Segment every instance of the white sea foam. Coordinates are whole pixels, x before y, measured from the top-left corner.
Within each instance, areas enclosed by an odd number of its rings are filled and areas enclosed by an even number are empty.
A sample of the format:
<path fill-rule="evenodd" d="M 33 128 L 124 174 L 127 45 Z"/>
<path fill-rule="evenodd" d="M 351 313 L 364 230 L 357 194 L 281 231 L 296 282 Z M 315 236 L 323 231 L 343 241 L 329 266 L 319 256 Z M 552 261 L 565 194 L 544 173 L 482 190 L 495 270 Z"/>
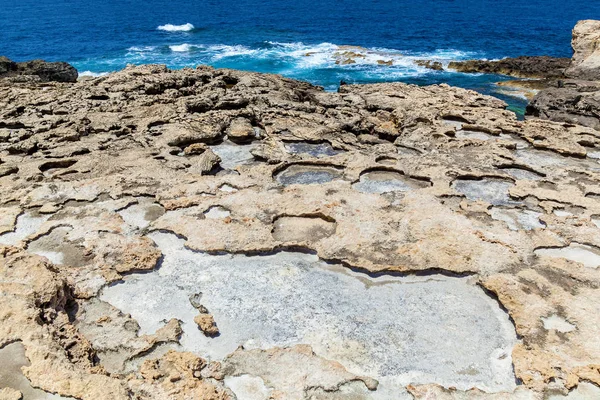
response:
<path fill-rule="evenodd" d="M 134 46 L 129 48 L 128 47 L 128 52 L 150 52 L 155 50 L 157 48 L 154 46 Z"/>
<path fill-rule="evenodd" d="M 174 52 L 188 52 L 190 51 L 195 47 L 189 44 L 182 44 L 180 45 L 172 45 L 168 47 Z"/>
<path fill-rule="evenodd" d="M 108 75 L 108 72 L 95 72 L 87 70 L 87 71 L 80 72 L 78 73 L 79 77 L 99 77 L 103 76 Z"/>
<path fill-rule="evenodd" d="M 245 46 L 239 45 L 232 46 L 228 45 L 214 45 L 206 47 L 206 51 L 213 54 L 212 58 L 214 62 L 215 61 L 223 58 L 241 56 L 254 55 L 261 52 L 257 49 L 251 49 Z"/>
<path fill-rule="evenodd" d="M 191 31 L 195 29 L 194 25 L 190 23 L 185 23 L 187 24 L 180 25 L 176 25 L 170 24 L 162 25 L 156 28 L 159 30 L 170 32 L 187 32 Z"/>
<path fill-rule="evenodd" d="M 172 53 L 188 53 L 193 51 L 196 61 L 207 63 L 216 63 L 241 57 L 263 61 L 271 61 L 276 60 L 288 65 L 281 73 L 289 73 L 295 71 L 327 68 L 346 69 L 350 72 L 358 70 L 368 71 L 373 78 L 382 74 L 386 75 L 391 74 L 390 79 L 427 74 L 433 71 L 415 64 L 416 60 L 424 59 L 438 61 L 446 66 L 450 61 L 478 57 L 475 53 L 465 52 L 452 49 L 442 49 L 431 52 L 407 52 L 395 49 L 379 48 L 367 48 L 356 46 L 344 46 L 326 42 L 317 44 L 307 44 L 300 42 L 265 42 L 269 46 L 251 47 L 240 45 L 214 44 L 194 44 L 186 43 L 168 46 Z M 128 55 L 137 58 L 143 58 L 139 62 L 163 62 L 159 46 L 135 46 L 128 49 Z"/>

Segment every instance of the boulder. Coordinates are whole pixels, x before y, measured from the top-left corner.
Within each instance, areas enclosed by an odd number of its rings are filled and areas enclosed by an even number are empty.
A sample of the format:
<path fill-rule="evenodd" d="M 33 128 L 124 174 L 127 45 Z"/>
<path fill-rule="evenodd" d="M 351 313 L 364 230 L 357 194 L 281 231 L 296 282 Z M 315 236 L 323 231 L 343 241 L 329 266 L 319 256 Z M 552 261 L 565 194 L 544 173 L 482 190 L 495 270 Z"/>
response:
<path fill-rule="evenodd" d="M 585 20 L 577 23 L 573 31 L 572 44 L 574 53 L 571 64 L 566 71 L 566 75 L 570 78 L 589 80 L 600 80 L 600 21 L 594 20 Z"/>
<path fill-rule="evenodd" d="M 444 70 L 443 65 L 441 62 L 432 60 L 416 60 L 415 63 L 416 65 L 429 69 L 438 71 L 442 71 Z"/>
<path fill-rule="evenodd" d="M 245 118 L 238 118 L 233 120 L 228 129 L 227 134 L 229 139 L 235 142 L 244 142 L 252 140 L 255 136 L 254 129 L 249 120 Z"/>

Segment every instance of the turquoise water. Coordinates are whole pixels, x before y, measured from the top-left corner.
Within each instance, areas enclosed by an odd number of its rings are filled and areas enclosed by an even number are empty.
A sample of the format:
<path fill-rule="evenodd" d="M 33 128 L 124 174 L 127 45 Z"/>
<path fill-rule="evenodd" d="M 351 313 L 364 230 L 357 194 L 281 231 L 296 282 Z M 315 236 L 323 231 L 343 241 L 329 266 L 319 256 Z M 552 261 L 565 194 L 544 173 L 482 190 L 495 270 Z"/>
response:
<path fill-rule="evenodd" d="M 281 74 L 312 82 L 333 91 L 341 80 L 351 83 L 398 81 L 421 84 L 446 83 L 494 94 L 509 102 L 516 111 L 524 108 L 525 100 L 499 94 L 492 83 L 507 78 L 432 71 L 416 66 L 413 61 L 420 58 L 440 60 L 443 64 L 456 59 L 482 58 L 495 59 L 509 56 L 534 55 L 570 56 L 571 29 L 578 19 L 600 18 L 600 2 L 596 0 L 532 0 L 525 2 L 498 0 L 330 0 L 314 2 L 298 0 L 261 1 L 237 0 L 111 0 L 99 1 L 63 0 L 0 0 L 0 53 L 18 61 L 34 58 L 69 61 L 84 75 L 95 75 L 121 69 L 129 63 L 164 63 L 174 68 L 201 64 Z M 356 59 L 356 64 L 346 65 L 335 64 L 340 45 L 362 46 L 368 57 Z M 391 66 L 378 64 L 378 60 L 393 61 Z"/>

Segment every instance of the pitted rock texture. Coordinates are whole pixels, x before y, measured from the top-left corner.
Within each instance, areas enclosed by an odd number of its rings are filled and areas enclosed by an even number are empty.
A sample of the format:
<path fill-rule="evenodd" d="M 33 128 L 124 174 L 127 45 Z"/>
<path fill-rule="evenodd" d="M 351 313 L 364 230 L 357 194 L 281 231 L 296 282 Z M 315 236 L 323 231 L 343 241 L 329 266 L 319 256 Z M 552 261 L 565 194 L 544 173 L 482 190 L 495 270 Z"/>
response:
<path fill-rule="evenodd" d="M 202 354 L 185 352 L 178 320 L 152 321 L 159 329 L 144 333 L 134 318 L 97 298 L 112 285 L 135 276 L 157 276 L 167 258 L 153 238 L 157 231 L 181 238 L 187 251 L 206 255 L 229 253 L 258 257 L 286 250 L 309 252 L 323 260 L 375 275 L 470 277 L 514 322 L 516 344 L 511 353 L 516 388 L 504 390 L 439 387 L 434 379 L 405 386 L 404 398 L 542 398 L 547 395 L 563 396 L 584 386 L 600 384 L 599 270 L 562 253 L 540 251 L 585 246 L 593 255 L 600 247 L 600 190 L 600 131 L 579 125 L 531 119 L 519 122 L 502 101 L 470 91 L 443 85 L 420 87 L 398 83 L 342 86 L 338 94 L 277 76 L 202 67 L 171 72 L 165 66 L 147 65 L 72 84 L 0 81 L 0 266 L 0 347 L 21 342 L 29 363 L 22 371 L 33 387 L 57 395 L 82 399 L 171 398 L 229 399 L 251 387 L 271 398 L 400 398 L 377 390 L 371 377 L 351 372 L 351 366 L 323 357 L 319 349 L 300 347 L 241 349 L 219 361 Z M 263 363 L 271 357 L 287 361 L 289 375 Z M 212 305 L 207 308 L 224 338 L 228 328 Z M 325 382 L 303 369 L 315 364 L 327 371 Z M 186 296 L 173 307 L 192 307 L 192 320 L 199 312 Z M 260 376 L 247 376 L 254 361 Z"/>
<path fill-rule="evenodd" d="M 571 78 L 586 80 L 600 80 L 600 21 L 594 20 L 579 21 L 573 30 L 573 34 L 572 45 L 574 53 L 572 62 L 565 74 Z"/>

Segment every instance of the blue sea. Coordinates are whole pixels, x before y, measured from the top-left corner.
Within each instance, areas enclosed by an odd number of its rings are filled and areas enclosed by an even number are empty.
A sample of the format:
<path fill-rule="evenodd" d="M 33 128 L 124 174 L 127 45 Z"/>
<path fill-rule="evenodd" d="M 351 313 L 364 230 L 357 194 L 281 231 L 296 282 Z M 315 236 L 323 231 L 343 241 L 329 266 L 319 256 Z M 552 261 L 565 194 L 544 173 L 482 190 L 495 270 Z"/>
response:
<path fill-rule="evenodd" d="M 502 98 L 519 114 L 527 102 L 518 96 L 508 96 L 493 84 L 509 78 L 482 74 L 474 75 L 429 70 L 413 64 L 416 59 L 434 59 L 445 64 L 452 60 L 477 58 L 494 59 L 523 55 L 571 56 L 571 29 L 579 19 L 600 19 L 600 0 L 325 0 L 317 1 L 295 0 L 0 0 L 0 54 L 17 61 L 40 58 L 50 61 L 66 61 L 74 65 L 82 75 L 97 75 L 124 68 L 128 64 L 163 63 L 173 68 L 207 64 L 215 66 L 281 74 L 320 85 L 334 91 L 341 80 L 351 83 L 398 81 L 420 84 L 447 83 L 476 90 Z M 343 46 L 360 46 L 365 57 L 357 58 L 355 64 L 345 65 L 336 64 L 336 59 Z M 392 61 L 393 65 L 380 65 L 379 60 Z"/>

